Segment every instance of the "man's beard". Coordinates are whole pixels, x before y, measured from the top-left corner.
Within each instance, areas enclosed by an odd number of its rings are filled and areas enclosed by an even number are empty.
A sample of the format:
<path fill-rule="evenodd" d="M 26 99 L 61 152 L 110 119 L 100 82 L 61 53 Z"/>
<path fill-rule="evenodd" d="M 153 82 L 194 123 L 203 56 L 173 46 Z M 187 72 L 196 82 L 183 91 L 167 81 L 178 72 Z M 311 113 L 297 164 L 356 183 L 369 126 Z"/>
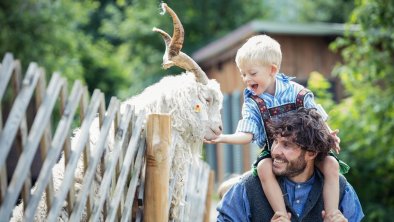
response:
<path fill-rule="evenodd" d="M 296 160 L 289 161 L 284 158 L 286 157 L 280 158 L 282 157 L 275 157 L 278 159 L 285 161 L 287 164 L 286 168 L 282 171 L 280 171 L 274 167 L 273 168 L 273 173 L 278 176 L 294 177 L 302 173 L 305 169 L 307 165 L 307 163 L 305 160 L 305 155 L 306 151 L 304 150 L 303 149 L 299 156 Z"/>

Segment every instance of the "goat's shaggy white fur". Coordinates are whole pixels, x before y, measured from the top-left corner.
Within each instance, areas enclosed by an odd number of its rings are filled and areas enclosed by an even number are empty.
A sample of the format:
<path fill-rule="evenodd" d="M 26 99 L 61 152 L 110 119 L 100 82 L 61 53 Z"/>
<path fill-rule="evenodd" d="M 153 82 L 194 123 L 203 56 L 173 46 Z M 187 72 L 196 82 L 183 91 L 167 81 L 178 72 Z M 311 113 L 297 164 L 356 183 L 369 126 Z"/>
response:
<path fill-rule="evenodd" d="M 183 190 L 186 178 L 188 164 L 200 156 L 203 140 L 204 138 L 209 140 L 215 137 L 215 134 L 221 133 L 221 120 L 220 111 L 223 99 L 219 85 L 215 80 L 209 80 L 206 85 L 197 82 L 193 73 L 185 73 L 177 76 L 168 76 L 164 78 L 159 82 L 147 88 L 140 94 L 122 103 L 121 112 L 123 112 L 126 105 L 129 104 L 135 107 L 136 114 L 143 110 L 146 114 L 155 113 L 167 113 L 171 115 L 172 135 L 172 146 L 170 152 L 170 157 L 172 160 L 170 171 L 170 179 L 175 181 L 175 185 L 172 193 L 172 197 L 170 213 L 170 220 L 179 220 L 179 206 L 184 199 L 184 195 Z M 53 168 L 53 176 L 55 191 L 58 190 L 62 182 L 64 174 L 64 159 L 63 156 L 57 165 Z M 77 169 L 75 173 L 75 190 L 77 194 L 80 189 L 83 179 L 83 156 L 79 160 Z M 35 217 L 35 221 L 44 221 L 47 211 L 44 194 L 37 209 Z M 22 221 L 23 215 L 23 203 L 14 208 L 12 221 Z M 91 129 L 91 135 L 90 142 L 93 149 L 98 136 L 98 120 Z M 98 193 L 101 177 L 100 169 L 98 169 L 95 180 L 92 184 L 92 188 L 95 193 Z M 58 218 L 58 221 L 68 220 L 67 210 L 63 208 Z M 110 155 L 112 143 L 110 140 L 106 156 Z M 81 221 L 87 221 L 87 216 L 85 211 L 82 216 Z M 72 141 L 75 143 L 77 135 Z M 199 109 L 195 108 L 199 105 Z"/>
<path fill-rule="evenodd" d="M 200 155 L 202 146 L 203 138 L 209 139 L 213 138 L 212 130 L 217 132 L 219 127 L 221 127 L 221 120 L 220 111 L 222 103 L 222 96 L 219 85 L 216 81 L 210 80 L 206 86 L 196 82 L 193 74 L 182 74 L 184 75 L 174 76 L 163 78 L 159 84 L 162 88 L 158 90 L 158 86 L 150 87 L 143 92 L 143 95 L 135 97 L 124 102 L 127 104 L 137 104 L 136 112 L 143 108 L 148 113 L 168 113 L 171 115 L 172 133 L 172 148 L 170 152 L 170 157 L 172 161 L 170 173 L 171 179 L 175 179 L 175 185 L 172 197 L 170 219 L 176 219 L 178 214 L 178 207 L 184 199 L 183 188 L 186 179 L 185 177 L 188 164 Z M 196 113 L 194 109 L 196 105 L 200 105 L 201 111 Z"/>

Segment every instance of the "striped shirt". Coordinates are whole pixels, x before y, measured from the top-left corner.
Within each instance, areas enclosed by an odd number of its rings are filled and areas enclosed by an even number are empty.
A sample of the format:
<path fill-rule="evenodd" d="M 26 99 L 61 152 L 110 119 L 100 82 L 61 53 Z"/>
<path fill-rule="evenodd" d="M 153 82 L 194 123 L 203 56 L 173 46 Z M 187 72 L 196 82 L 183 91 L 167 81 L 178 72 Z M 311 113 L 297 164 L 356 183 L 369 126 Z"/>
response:
<path fill-rule="evenodd" d="M 259 147 L 263 147 L 265 143 L 266 139 L 266 134 L 264 125 L 263 120 L 262 122 L 260 111 L 257 105 L 251 97 L 253 94 L 252 90 L 246 89 L 244 91 L 244 103 L 242 109 L 242 119 L 239 121 L 236 132 L 252 133 L 253 137 L 252 142 L 256 143 Z M 276 83 L 275 94 L 274 96 L 270 94 L 266 93 L 259 95 L 265 102 L 267 108 L 277 107 L 282 105 L 291 103 L 295 103 L 296 98 L 298 93 L 305 87 L 291 80 L 295 77 L 289 77 L 282 73 L 278 73 L 276 76 Z M 312 93 L 308 93 L 304 98 L 304 107 L 309 108 L 316 108 L 325 121 L 328 117 L 328 115 L 320 105 L 315 103 L 314 99 L 314 95 Z"/>

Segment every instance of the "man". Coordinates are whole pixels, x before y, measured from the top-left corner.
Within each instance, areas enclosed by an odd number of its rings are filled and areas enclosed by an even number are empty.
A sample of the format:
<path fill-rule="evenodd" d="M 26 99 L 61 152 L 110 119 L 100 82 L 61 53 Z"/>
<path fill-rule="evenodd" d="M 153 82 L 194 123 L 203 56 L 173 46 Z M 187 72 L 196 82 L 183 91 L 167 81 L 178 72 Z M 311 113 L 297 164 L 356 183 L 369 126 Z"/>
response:
<path fill-rule="evenodd" d="M 241 180 L 226 193 L 218 206 L 218 221 L 325 221 L 329 222 L 334 221 L 344 221 L 357 222 L 361 220 L 364 215 L 358 198 L 354 190 L 344 177 L 340 176 L 340 199 L 339 210 L 327 213 L 324 212 L 323 196 L 322 194 L 324 178 L 315 165 L 326 156 L 331 147 L 334 147 L 335 141 L 325 123 L 319 114 L 313 109 L 308 109 L 302 108 L 294 112 L 289 113 L 277 119 L 273 119 L 268 125 L 268 129 L 273 138 L 273 143 L 271 153 L 273 161 L 272 171 L 276 175 L 285 197 L 285 201 L 288 214 L 278 213 L 273 212 L 260 184 L 259 178 L 250 174 L 244 175 Z"/>

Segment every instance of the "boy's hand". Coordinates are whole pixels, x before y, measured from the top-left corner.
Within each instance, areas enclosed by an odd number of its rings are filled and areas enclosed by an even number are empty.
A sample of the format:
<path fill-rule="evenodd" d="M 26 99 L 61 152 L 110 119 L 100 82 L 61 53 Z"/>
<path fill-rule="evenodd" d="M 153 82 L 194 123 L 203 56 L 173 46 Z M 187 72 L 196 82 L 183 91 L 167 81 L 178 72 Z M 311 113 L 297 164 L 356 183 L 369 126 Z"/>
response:
<path fill-rule="evenodd" d="M 272 217 L 271 222 L 290 222 L 291 217 L 291 213 L 283 212 L 277 211 L 279 212 L 275 212 L 274 216 Z"/>
<path fill-rule="evenodd" d="M 324 222 L 348 222 L 348 221 L 341 212 L 342 211 L 336 210 L 332 212 L 328 213 L 326 213 L 323 209 L 322 213 L 322 217 Z"/>
<path fill-rule="evenodd" d="M 204 139 L 203 142 L 207 144 L 216 144 L 222 142 L 222 135 L 220 135 L 214 139 L 210 140 L 208 140 Z"/>
<path fill-rule="evenodd" d="M 333 148 L 336 153 L 339 154 L 340 150 L 341 150 L 339 145 L 340 141 L 340 138 L 336 135 L 340 132 L 339 131 L 338 129 L 335 130 L 330 132 L 330 134 L 334 137 L 335 141 L 335 147 Z"/>

